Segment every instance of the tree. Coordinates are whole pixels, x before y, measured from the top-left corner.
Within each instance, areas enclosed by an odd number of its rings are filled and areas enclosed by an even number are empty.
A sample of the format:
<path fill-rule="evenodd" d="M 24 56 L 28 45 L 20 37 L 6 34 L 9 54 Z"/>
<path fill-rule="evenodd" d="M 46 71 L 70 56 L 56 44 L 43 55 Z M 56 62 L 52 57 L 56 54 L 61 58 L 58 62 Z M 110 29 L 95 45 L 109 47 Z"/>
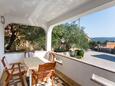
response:
<path fill-rule="evenodd" d="M 90 48 L 92 49 L 96 48 L 94 47 L 98 45 L 97 42 L 93 41 L 90 41 L 89 44 Z"/>
<path fill-rule="evenodd" d="M 16 34 L 17 32 L 16 28 L 14 24 L 9 24 L 6 28 L 6 30 L 9 30 L 9 34 L 8 35 L 10 38 L 6 47 L 6 50 L 9 50 L 11 47 L 13 43 L 16 38 Z"/>
<path fill-rule="evenodd" d="M 64 25 L 59 25 L 61 26 L 56 26 L 53 31 L 52 34 L 52 40 L 53 48 L 58 48 L 61 42 L 61 38 L 63 37 L 65 30 L 65 29 Z"/>
<path fill-rule="evenodd" d="M 61 43 L 61 39 L 64 38 L 65 40 L 66 48 L 67 50 L 72 47 L 74 46 L 74 48 L 79 48 L 88 49 L 89 45 L 88 46 L 88 41 L 87 36 L 84 31 L 84 27 L 81 27 L 81 30 L 79 27 L 76 23 L 67 23 L 65 24 L 64 24 L 54 27 L 52 37 L 53 48 L 56 49 L 54 48 L 59 48 Z"/>
<path fill-rule="evenodd" d="M 45 49 L 45 37 L 46 39 L 45 34 L 45 32 L 43 28 L 39 27 L 24 25 L 20 24 L 16 24 L 12 23 L 14 24 L 9 24 L 5 29 L 5 49 L 6 53 L 8 51 L 21 51 L 30 50 L 28 51 L 32 50 L 36 50 Z"/>

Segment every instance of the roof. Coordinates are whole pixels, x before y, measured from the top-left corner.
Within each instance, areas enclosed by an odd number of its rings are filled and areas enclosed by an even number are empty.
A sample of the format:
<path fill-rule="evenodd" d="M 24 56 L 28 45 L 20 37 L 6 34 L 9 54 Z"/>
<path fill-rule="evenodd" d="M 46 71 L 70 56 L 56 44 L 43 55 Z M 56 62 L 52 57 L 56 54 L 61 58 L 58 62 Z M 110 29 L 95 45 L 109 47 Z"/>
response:
<path fill-rule="evenodd" d="M 83 13 L 87 14 L 88 12 L 97 7 L 99 7 L 106 4 L 115 2 L 114 0 L 0 0 L 0 14 L 1 16 L 5 16 L 6 21 L 7 25 L 9 23 L 20 23 L 34 25 L 39 26 L 37 25 L 45 26 L 49 26 L 60 23 L 61 22 L 72 19 L 73 18 L 77 18 L 83 15 Z M 109 6 L 108 4 L 107 6 Z"/>

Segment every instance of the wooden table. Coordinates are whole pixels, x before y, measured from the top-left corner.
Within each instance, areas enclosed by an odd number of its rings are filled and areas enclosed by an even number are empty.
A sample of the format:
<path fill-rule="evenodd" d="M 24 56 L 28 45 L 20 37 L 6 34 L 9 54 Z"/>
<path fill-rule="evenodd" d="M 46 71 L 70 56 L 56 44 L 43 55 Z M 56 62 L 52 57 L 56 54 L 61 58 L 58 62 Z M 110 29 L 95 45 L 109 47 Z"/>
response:
<path fill-rule="evenodd" d="M 44 58 L 32 57 L 29 58 L 25 58 L 24 61 L 24 63 L 28 69 L 27 73 L 28 72 L 27 76 L 28 74 L 29 76 L 29 83 L 30 85 L 28 86 L 32 86 L 32 74 L 31 70 L 38 70 L 39 65 L 42 64 L 50 62 Z"/>

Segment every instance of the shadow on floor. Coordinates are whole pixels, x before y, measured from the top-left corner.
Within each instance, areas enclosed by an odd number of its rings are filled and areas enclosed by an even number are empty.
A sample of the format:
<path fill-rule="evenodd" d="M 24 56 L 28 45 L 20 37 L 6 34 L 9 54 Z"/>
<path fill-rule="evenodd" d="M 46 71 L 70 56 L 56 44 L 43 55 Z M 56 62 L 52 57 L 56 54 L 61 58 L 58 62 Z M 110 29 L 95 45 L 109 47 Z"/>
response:
<path fill-rule="evenodd" d="M 108 60 L 114 62 L 115 62 L 115 56 L 108 55 L 104 54 L 99 54 L 101 55 L 91 55 L 97 58 Z"/>

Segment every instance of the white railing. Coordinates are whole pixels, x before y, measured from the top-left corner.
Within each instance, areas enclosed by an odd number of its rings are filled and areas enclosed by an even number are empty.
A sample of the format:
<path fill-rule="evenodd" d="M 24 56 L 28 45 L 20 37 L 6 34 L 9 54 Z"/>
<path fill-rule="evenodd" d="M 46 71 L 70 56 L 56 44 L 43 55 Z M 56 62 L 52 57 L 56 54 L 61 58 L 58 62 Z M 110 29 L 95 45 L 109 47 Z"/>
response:
<path fill-rule="evenodd" d="M 65 55 L 56 54 L 56 58 L 62 61 L 62 64 L 58 64 L 58 62 L 56 68 L 58 70 L 73 80 L 82 86 L 100 86 L 99 84 L 92 80 L 92 76 L 94 73 L 105 78 L 114 82 L 115 82 L 115 73 L 101 68 L 96 66 L 91 65 L 83 62 L 79 60 L 76 60 L 76 58 L 64 56 Z"/>

